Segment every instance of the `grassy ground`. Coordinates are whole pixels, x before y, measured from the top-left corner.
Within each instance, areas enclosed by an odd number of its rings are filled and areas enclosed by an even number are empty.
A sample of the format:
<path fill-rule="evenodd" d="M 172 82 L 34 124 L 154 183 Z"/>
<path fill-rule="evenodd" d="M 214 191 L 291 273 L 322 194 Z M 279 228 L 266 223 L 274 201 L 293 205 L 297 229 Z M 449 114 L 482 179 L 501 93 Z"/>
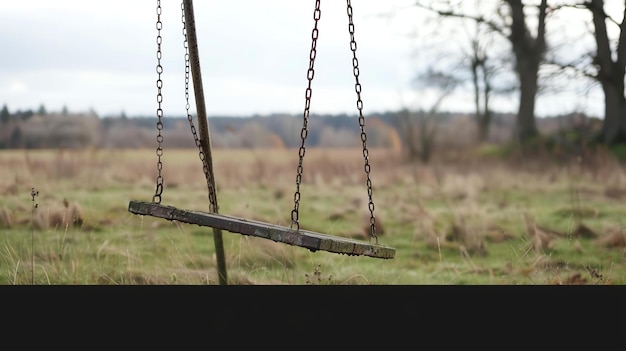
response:
<path fill-rule="evenodd" d="M 442 162 L 427 166 L 403 163 L 399 156 L 383 150 L 370 151 L 376 220 L 383 226 L 379 232 L 380 244 L 396 248 L 396 258 L 389 260 L 315 252 L 262 239 L 224 232 L 229 284 L 626 284 L 626 205 L 626 168 L 608 158 L 597 157 L 594 162 L 553 163 L 541 162 L 513 164 L 465 157 L 455 162 Z M 155 150 L 128 150 L 32 151 L 0 151 L 0 284 L 218 284 L 211 229 L 132 214 L 126 210 L 130 200 L 150 201 L 154 193 L 157 168 Z M 213 157 L 221 213 L 288 226 L 295 188 L 298 150 L 216 150 Z M 369 219 L 362 155 L 359 149 L 308 149 L 305 156 L 300 213 L 301 227 L 329 234 L 363 239 Z M 164 190 L 162 204 L 193 210 L 208 210 L 207 190 L 196 150 L 166 150 L 163 159 Z M 33 186 L 39 194 L 31 196 Z"/>

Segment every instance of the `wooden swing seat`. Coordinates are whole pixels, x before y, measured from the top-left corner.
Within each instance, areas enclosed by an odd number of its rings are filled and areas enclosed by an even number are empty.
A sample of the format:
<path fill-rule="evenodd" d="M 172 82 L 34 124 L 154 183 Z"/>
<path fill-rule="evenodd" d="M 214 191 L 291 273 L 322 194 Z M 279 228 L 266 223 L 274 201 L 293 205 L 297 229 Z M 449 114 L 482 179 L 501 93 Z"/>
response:
<path fill-rule="evenodd" d="M 161 205 L 153 202 L 135 201 L 130 201 L 128 211 L 135 214 L 155 217 L 224 230 L 233 233 L 264 238 L 287 244 L 306 248 L 312 251 L 324 251 L 355 256 L 360 255 L 384 259 L 392 259 L 395 255 L 395 249 L 390 247 L 342 237 L 327 235 L 301 229 L 297 231 L 287 227 L 219 214 L 197 211 L 182 210 L 174 207 Z"/>

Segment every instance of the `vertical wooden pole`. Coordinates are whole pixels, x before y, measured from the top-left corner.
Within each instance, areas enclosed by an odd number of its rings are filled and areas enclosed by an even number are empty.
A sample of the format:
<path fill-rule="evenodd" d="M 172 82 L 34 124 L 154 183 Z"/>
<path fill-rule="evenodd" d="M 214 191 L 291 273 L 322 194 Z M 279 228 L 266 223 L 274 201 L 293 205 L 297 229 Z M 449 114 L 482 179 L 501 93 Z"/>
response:
<path fill-rule="evenodd" d="M 189 46 L 190 64 L 194 90 L 197 114 L 199 138 L 201 143 L 202 150 L 205 156 L 205 160 L 208 171 L 211 176 L 209 180 L 213 189 L 216 190 L 212 161 L 210 137 L 203 90 L 198 49 L 198 45 L 196 35 L 194 14 L 192 0 L 184 0 L 184 6 L 187 38 Z M 227 285 L 227 274 L 224 249 L 221 229 L 213 228 L 213 233 L 218 270 L 219 282 L 220 285 Z M 218 214 L 217 195 L 215 194 L 215 205 L 214 212 Z"/>

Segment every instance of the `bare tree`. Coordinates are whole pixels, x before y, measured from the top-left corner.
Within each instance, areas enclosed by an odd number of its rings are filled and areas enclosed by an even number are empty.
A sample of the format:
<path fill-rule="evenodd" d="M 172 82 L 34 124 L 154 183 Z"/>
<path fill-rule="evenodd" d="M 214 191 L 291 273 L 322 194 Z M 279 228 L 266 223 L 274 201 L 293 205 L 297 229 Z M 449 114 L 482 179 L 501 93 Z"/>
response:
<path fill-rule="evenodd" d="M 526 22 L 526 16 L 524 12 L 524 5 L 521 0 L 504 0 L 510 6 L 511 14 L 511 22 L 509 39 L 512 45 L 516 60 L 516 70 L 518 75 L 520 86 L 520 93 L 519 106 L 517 120 L 517 134 L 520 141 L 524 142 L 538 135 L 538 132 L 535 121 L 535 104 L 538 87 L 538 78 L 539 66 L 543 59 L 546 50 L 545 31 L 545 24 L 547 11 L 547 0 L 541 0 L 539 7 L 536 34 L 535 38 L 532 36 Z"/>
<path fill-rule="evenodd" d="M 485 33 L 481 30 L 483 26 L 477 22 L 474 27 L 474 33 L 471 38 L 470 43 L 470 52 L 466 55 L 469 57 L 471 77 L 474 99 L 475 111 L 474 116 L 477 128 L 477 138 L 479 142 L 486 142 L 489 136 L 489 129 L 492 118 L 492 112 L 490 106 L 490 101 L 494 88 L 493 81 L 497 68 L 491 64 L 492 60 L 488 48 L 488 40 L 485 40 Z"/>
<path fill-rule="evenodd" d="M 460 80 L 452 74 L 435 70 L 431 68 L 416 77 L 415 84 L 418 89 L 433 88 L 437 89 L 437 97 L 428 110 L 411 112 L 408 108 L 404 108 L 400 113 L 402 127 L 409 160 L 419 160 L 424 163 L 428 163 L 432 156 L 434 149 L 434 143 L 438 128 L 438 122 L 437 115 L 440 109 L 442 103 L 456 88 L 460 84 Z"/>
<path fill-rule="evenodd" d="M 454 3 L 444 0 L 440 1 L 418 1 L 417 5 L 432 11 L 443 17 L 471 20 L 488 26 L 493 32 L 498 33 L 510 43 L 515 61 L 515 68 L 519 85 L 519 103 L 516 127 L 516 135 L 519 141 L 523 143 L 537 136 L 538 132 L 535 119 L 535 103 L 539 85 L 539 68 L 543 61 L 546 50 L 546 44 L 545 31 L 548 12 L 547 0 L 540 0 L 539 5 L 527 5 L 521 0 L 505 0 L 501 2 L 493 3 L 495 7 L 478 6 L 478 2 L 472 2 L 472 8 L 479 11 L 467 11 L 470 2 Z M 534 7 L 536 10 L 534 15 L 528 13 L 527 8 Z M 531 27 L 531 23 L 536 23 L 535 27 Z"/>
<path fill-rule="evenodd" d="M 606 144 L 626 143 L 626 102 L 624 86 L 624 80 L 626 72 L 626 5 L 624 9 L 624 15 L 620 24 L 605 13 L 604 0 L 591 0 L 584 4 L 591 12 L 593 17 L 594 33 L 597 49 L 593 63 L 597 66 L 597 73 L 595 77 L 602 87 L 604 93 L 605 107 L 605 115 L 602 132 L 603 139 Z M 619 36 L 614 51 L 612 50 L 607 28 L 607 22 L 616 24 L 619 29 Z"/>
<path fill-rule="evenodd" d="M 575 11 L 585 11 L 590 15 L 589 19 L 585 19 L 579 24 L 586 28 L 572 41 L 566 44 L 566 54 L 556 55 L 548 60 L 550 64 L 554 65 L 556 74 L 576 79 L 585 78 L 601 87 L 604 97 L 604 118 L 598 140 L 608 145 L 626 143 L 626 103 L 624 79 L 626 75 L 626 15 L 626 6 L 622 2 L 622 21 L 618 21 L 607 13 L 607 4 L 602 0 L 586 0 L 564 3 L 558 7 Z M 572 52 L 571 45 L 590 39 L 588 43 L 579 52 Z M 609 4 L 615 6 L 618 2 L 612 2 Z"/>

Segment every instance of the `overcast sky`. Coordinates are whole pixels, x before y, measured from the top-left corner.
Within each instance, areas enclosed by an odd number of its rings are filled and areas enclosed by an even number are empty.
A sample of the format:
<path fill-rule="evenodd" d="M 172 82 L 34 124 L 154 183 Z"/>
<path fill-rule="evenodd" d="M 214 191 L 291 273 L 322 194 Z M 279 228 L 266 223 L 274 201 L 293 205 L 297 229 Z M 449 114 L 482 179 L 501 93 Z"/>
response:
<path fill-rule="evenodd" d="M 59 111 L 64 106 L 74 112 L 94 110 L 101 116 L 125 113 L 129 116 L 156 114 L 156 0 L 115 0 L 103 1 L 65 0 L 25 0 L 20 1 L 4 1 L 0 13 L 0 104 L 6 104 L 10 111 L 38 108 L 42 104 L 50 111 Z M 207 111 L 209 115 L 240 115 L 278 113 L 303 113 L 314 6 L 314 0 L 263 0 L 217 1 L 195 0 L 194 7 Z M 424 11 L 409 6 L 412 0 L 352 0 L 365 114 L 403 108 L 428 108 L 432 102 L 428 94 L 416 92 L 410 84 L 418 68 L 426 63 L 417 61 L 411 54 L 416 45 L 409 33 L 420 30 Z M 357 113 L 345 1 L 322 1 L 311 113 Z M 184 53 L 180 1 L 162 0 L 164 106 L 165 116 L 184 116 Z M 538 104 L 538 114 L 571 112 L 578 107 L 565 101 L 552 100 Z M 452 111 L 472 111 L 470 96 L 459 94 L 441 108 Z M 502 112 L 515 112 L 517 107 L 516 101 L 497 101 L 495 108 Z M 394 16 L 379 16 L 394 11 Z M 596 105 L 594 112 L 602 110 Z"/>

